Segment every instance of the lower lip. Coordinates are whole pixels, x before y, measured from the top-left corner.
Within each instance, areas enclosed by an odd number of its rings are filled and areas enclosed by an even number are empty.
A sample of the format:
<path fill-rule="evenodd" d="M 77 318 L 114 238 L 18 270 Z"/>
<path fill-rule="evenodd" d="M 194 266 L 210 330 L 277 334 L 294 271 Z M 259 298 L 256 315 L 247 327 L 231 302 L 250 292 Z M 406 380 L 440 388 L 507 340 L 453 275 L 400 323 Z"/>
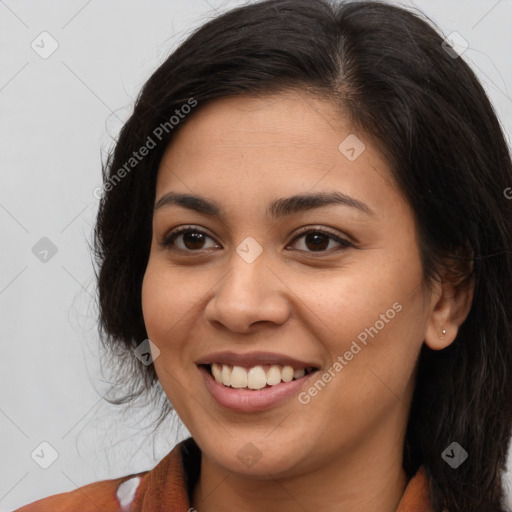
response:
<path fill-rule="evenodd" d="M 208 390 L 220 405 L 230 409 L 242 412 L 255 412 L 268 409 L 277 405 L 297 394 L 309 379 L 313 375 L 318 372 L 313 372 L 299 379 L 293 380 L 287 383 L 283 382 L 279 384 L 257 390 L 231 388 L 217 382 L 205 367 L 200 366 L 199 369 Z"/>

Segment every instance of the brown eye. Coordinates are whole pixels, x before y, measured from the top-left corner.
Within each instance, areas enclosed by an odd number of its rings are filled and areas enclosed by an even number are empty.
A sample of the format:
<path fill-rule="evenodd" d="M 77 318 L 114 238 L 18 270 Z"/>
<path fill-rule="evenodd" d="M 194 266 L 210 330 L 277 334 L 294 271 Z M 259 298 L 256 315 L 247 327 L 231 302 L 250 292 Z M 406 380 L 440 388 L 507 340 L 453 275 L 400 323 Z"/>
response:
<path fill-rule="evenodd" d="M 169 249 L 196 252 L 204 249 L 205 239 L 212 239 L 207 234 L 200 230 L 188 227 L 184 227 L 176 230 L 165 237 L 161 245 Z M 182 247 L 176 246 L 175 241 L 181 237 Z"/>
<path fill-rule="evenodd" d="M 327 249 L 330 241 L 329 237 L 322 233 L 310 233 L 305 236 L 304 241 L 305 239 L 305 245 L 310 249 L 315 251 L 318 250 L 323 250 Z"/>
<path fill-rule="evenodd" d="M 306 252 L 326 252 L 332 240 L 341 246 L 341 248 L 345 248 L 353 246 L 350 242 L 333 233 L 317 229 L 311 229 L 304 232 L 294 239 L 294 244 L 298 239 L 304 238 L 304 245 L 306 248 Z"/>
<path fill-rule="evenodd" d="M 182 233 L 183 239 L 182 237 L 183 242 L 187 249 L 201 249 L 204 244 L 204 237 L 203 233 L 193 232 Z"/>

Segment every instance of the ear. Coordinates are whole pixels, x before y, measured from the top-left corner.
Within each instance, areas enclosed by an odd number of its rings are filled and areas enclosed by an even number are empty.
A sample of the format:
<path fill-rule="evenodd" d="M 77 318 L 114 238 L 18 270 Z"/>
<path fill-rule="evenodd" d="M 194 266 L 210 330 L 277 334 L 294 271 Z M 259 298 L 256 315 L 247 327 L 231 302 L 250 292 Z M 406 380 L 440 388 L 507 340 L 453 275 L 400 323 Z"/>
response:
<path fill-rule="evenodd" d="M 446 275 L 441 282 L 437 282 L 432 296 L 431 314 L 427 324 L 425 335 L 425 342 L 427 346 L 433 350 L 441 350 L 447 347 L 455 340 L 460 326 L 465 320 L 471 308 L 474 291 L 474 280 L 472 277 L 461 281 L 455 281 Z"/>

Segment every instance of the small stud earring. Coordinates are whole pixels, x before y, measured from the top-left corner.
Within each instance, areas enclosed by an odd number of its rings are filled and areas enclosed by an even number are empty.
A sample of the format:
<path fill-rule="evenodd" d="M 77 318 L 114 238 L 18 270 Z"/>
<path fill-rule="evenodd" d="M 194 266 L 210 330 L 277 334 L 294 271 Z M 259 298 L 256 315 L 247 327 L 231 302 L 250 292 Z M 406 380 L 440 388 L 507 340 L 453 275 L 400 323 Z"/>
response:
<path fill-rule="evenodd" d="M 444 328 L 442 331 L 442 337 L 441 335 L 440 339 L 444 339 L 445 333 L 446 335 L 446 331 Z"/>

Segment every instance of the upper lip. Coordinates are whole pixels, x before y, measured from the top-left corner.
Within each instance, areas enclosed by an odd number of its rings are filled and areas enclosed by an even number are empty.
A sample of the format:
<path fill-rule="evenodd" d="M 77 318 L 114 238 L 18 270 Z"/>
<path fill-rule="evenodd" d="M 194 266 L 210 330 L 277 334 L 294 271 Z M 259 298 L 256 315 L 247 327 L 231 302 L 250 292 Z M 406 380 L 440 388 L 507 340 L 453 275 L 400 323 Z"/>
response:
<path fill-rule="evenodd" d="M 283 354 L 266 352 L 251 352 L 242 354 L 238 354 L 230 351 L 223 351 L 209 354 L 196 361 L 196 365 L 203 365 L 216 363 L 247 367 L 269 364 L 272 365 L 289 365 L 295 369 L 308 368 L 319 368 L 318 363 L 307 361 L 302 361 L 292 357 Z"/>

